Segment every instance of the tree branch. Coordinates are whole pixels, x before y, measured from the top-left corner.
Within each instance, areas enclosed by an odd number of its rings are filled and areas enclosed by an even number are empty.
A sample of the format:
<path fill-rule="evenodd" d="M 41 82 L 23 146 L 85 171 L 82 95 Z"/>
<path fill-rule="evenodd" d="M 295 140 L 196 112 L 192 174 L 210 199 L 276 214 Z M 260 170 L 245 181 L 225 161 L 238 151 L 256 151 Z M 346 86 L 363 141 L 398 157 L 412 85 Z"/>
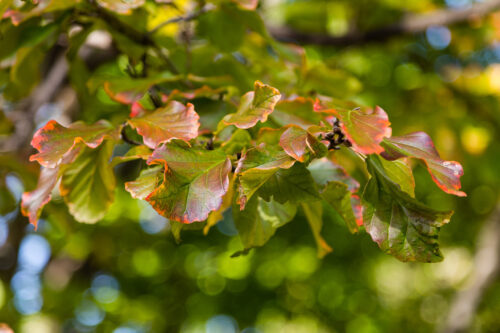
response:
<path fill-rule="evenodd" d="M 302 33 L 286 27 L 270 27 L 269 30 L 272 36 L 279 41 L 288 42 L 292 42 L 300 44 L 312 44 L 330 46 L 342 46 L 360 44 L 378 41 L 384 41 L 392 37 L 408 34 L 414 34 L 424 31 L 429 27 L 435 25 L 449 25 L 475 18 L 484 16 L 493 11 L 500 8 L 500 0 L 484 1 L 462 9 L 441 9 L 428 14 L 412 15 L 407 16 L 397 23 L 373 30 L 364 32 L 357 31 L 338 37 L 327 35 Z"/>
<path fill-rule="evenodd" d="M 490 217 L 485 223 L 480 232 L 476 254 L 474 260 L 475 272 L 470 282 L 466 288 L 457 293 L 456 297 L 452 302 L 446 323 L 440 332 L 445 333 L 451 333 L 468 332 L 473 318 L 480 301 L 486 289 L 494 280 L 500 268 L 500 204 L 498 204 L 495 210 Z"/>

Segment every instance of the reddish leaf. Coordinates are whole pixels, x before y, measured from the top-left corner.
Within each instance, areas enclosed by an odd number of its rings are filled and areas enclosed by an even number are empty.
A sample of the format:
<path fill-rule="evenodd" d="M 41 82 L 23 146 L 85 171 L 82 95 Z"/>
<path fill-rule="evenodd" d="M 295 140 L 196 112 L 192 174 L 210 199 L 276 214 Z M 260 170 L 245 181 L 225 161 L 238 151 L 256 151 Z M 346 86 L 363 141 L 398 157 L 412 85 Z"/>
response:
<path fill-rule="evenodd" d="M 258 121 L 265 122 L 269 114 L 272 113 L 276 104 L 279 100 L 281 96 L 278 90 L 268 85 L 263 84 L 259 81 L 255 82 L 254 90 L 245 94 L 240 101 L 240 105 L 236 113 L 230 114 L 224 117 L 223 122 L 227 125 L 234 125 L 239 128 L 246 129 L 255 126 Z"/>
<path fill-rule="evenodd" d="M 195 111 L 193 105 L 189 103 L 185 106 L 179 102 L 173 101 L 167 105 L 143 116 L 130 119 L 127 121 L 132 127 L 136 129 L 139 134 L 143 136 L 144 143 L 149 147 L 154 149 L 160 143 L 169 141 L 173 139 L 179 139 L 187 141 L 198 136 L 198 129 L 200 125 L 198 115 Z"/>
<path fill-rule="evenodd" d="M 31 224 L 33 224 L 36 230 L 38 220 L 40 216 L 42 208 L 51 200 L 51 194 L 53 189 L 56 185 L 59 178 L 59 167 L 53 168 L 46 168 L 42 167 L 40 171 L 37 187 L 32 191 L 23 193 L 22 197 L 21 210 L 22 214 L 28 217 Z"/>
<path fill-rule="evenodd" d="M 218 210 L 222 203 L 222 198 L 228 190 L 229 180 L 229 174 L 231 170 L 231 162 L 221 150 L 208 150 L 201 148 L 191 147 L 185 142 L 176 139 L 156 149 L 147 163 L 159 163 L 165 165 L 164 182 L 150 194 L 146 199 L 158 213 L 172 220 L 184 223 L 206 220 L 211 211 Z"/>
<path fill-rule="evenodd" d="M 385 150 L 379 145 L 385 137 L 390 137 L 392 132 L 389 120 L 387 115 L 383 109 L 377 106 L 374 109 L 370 108 L 363 108 L 347 109 L 342 106 L 338 107 L 335 105 L 327 105 L 328 107 L 324 108 L 317 102 L 315 106 L 315 110 L 338 118 L 341 122 L 340 126 L 346 137 L 352 144 L 354 150 L 360 153 L 367 154 L 380 153 Z"/>
<path fill-rule="evenodd" d="M 460 178 L 463 174 L 463 168 L 458 162 L 452 161 L 445 161 L 441 159 L 430 137 L 425 132 L 416 132 L 407 135 L 387 138 L 383 141 L 385 152 L 381 155 L 388 160 L 394 160 L 403 157 L 411 157 L 419 159 L 425 163 L 430 174 L 435 183 L 444 191 L 451 194 L 464 197 L 467 194 L 459 190 L 461 187 Z"/>
<path fill-rule="evenodd" d="M 280 142 L 279 143 L 286 153 L 295 159 L 300 162 L 305 162 L 306 153 L 310 153 L 319 157 L 327 153 L 327 147 L 317 139 L 317 138 L 307 131 L 296 125 L 290 125 L 283 133 L 280 138 Z"/>
<path fill-rule="evenodd" d="M 67 127 L 61 125 L 52 119 L 43 127 L 36 132 L 31 142 L 32 146 L 40 152 L 29 157 L 31 161 L 37 161 L 43 166 L 49 168 L 53 168 L 62 163 L 63 159 L 69 157 L 80 142 L 91 148 L 95 148 L 101 144 L 105 138 L 114 139 L 118 139 L 120 128 L 113 127 L 109 122 L 102 120 L 92 125 L 87 125 L 82 122 L 76 122 Z"/>
<path fill-rule="evenodd" d="M 190 91 L 182 91 L 175 89 L 166 97 L 166 102 L 178 99 L 186 99 L 190 100 L 198 98 L 218 98 L 228 90 L 225 88 L 219 88 L 215 89 L 211 87 L 205 85 L 200 88 L 195 89 Z"/>
<path fill-rule="evenodd" d="M 360 197 L 357 195 L 353 194 L 352 196 L 351 194 L 351 203 L 356 220 L 356 224 L 359 226 L 363 225 L 363 206 L 362 206 Z"/>

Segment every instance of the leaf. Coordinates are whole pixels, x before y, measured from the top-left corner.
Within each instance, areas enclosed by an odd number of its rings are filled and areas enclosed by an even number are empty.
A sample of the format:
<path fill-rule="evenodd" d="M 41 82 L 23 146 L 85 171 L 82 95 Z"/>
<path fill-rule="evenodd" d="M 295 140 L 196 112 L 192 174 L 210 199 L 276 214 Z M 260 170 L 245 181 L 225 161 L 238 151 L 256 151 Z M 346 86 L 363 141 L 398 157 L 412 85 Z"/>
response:
<path fill-rule="evenodd" d="M 154 166 L 154 167 L 143 169 L 138 177 L 135 181 L 125 182 L 125 188 L 131 195 L 134 198 L 143 200 L 146 199 L 149 194 L 151 194 L 160 183 L 161 181 L 162 172 L 161 172 L 163 168 L 160 166 Z"/>
<path fill-rule="evenodd" d="M 137 146 L 133 146 L 125 155 L 121 156 L 116 156 L 112 158 L 111 164 L 113 167 L 121 163 L 122 163 L 134 160 L 139 159 L 147 160 L 151 154 L 153 152 L 147 146 L 143 145 L 139 145 Z"/>
<path fill-rule="evenodd" d="M 95 223 L 103 218 L 114 199 L 115 183 L 115 177 L 110 162 L 114 146 L 114 142 L 108 140 L 99 147 L 95 149 L 85 148 L 71 164 L 64 166 L 60 187 L 60 192 L 69 208 L 70 212 L 78 222 Z"/>
<path fill-rule="evenodd" d="M 306 161 L 306 154 L 311 153 L 315 157 L 320 157 L 326 154 L 329 149 L 313 135 L 307 131 L 296 125 L 290 125 L 281 136 L 279 143 L 286 153 L 298 161 L 302 163 Z"/>
<path fill-rule="evenodd" d="M 254 91 L 248 92 L 243 96 L 240 102 L 240 105 L 236 113 L 230 114 L 224 117 L 223 122 L 227 125 L 234 125 L 239 128 L 246 129 L 255 126 L 258 121 L 265 122 L 267 119 L 268 115 L 272 113 L 276 104 L 279 100 L 281 96 L 278 90 L 268 85 L 264 84 L 259 81 L 256 81 L 254 87 Z"/>
<path fill-rule="evenodd" d="M 263 246 L 274 234 L 276 229 L 290 222 L 295 216 L 297 209 L 295 205 L 289 203 L 281 204 L 274 201 L 266 202 L 260 198 L 254 196 L 248 203 L 244 210 L 240 210 L 237 206 L 233 207 L 233 214 L 235 225 L 238 231 L 245 250 L 256 247 Z"/>
<path fill-rule="evenodd" d="M 191 147 L 185 142 L 178 140 L 173 140 L 156 149 L 148 161 L 149 164 L 158 163 L 165 165 L 164 182 L 150 194 L 146 199 L 158 213 L 172 220 L 184 223 L 206 220 L 211 211 L 217 210 L 222 205 L 222 198 L 229 188 L 229 174 L 231 170 L 231 162 L 221 150 L 207 150 L 197 147 Z"/>
<path fill-rule="evenodd" d="M 119 14 L 129 14 L 133 11 L 132 10 L 142 6 L 145 2 L 145 0 L 97 0 L 97 2 L 100 6 L 112 11 L 113 11 Z"/>
<path fill-rule="evenodd" d="M 358 231 L 358 222 L 353 210 L 352 199 L 352 194 L 349 190 L 347 185 L 341 182 L 332 181 L 327 184 L 325 188 L 320 192 L 322 197 L 330 206 L 334 208 L 336 212 L 340 215 L 345 222 L 350 232 L 354 233 Z"/>
<path fill-rule="evenodd" d="M 398 184 L 401 190 L 406 193 L 412 197 L 415 197 L 415 182 L 412 170 L 405 159 L 390 161 L 383 159 L 379 159 L 382 167 L 384 170 L 384 176 L 390 179 L 393 183 Z"/>
<path fill-rule="evenodd" d="M 229 155 L 239 153 L 243 150 L 249 146 L 252 139 L 249 133 L 245 130 L 237 129 L 228 140 L 222 143 L 222 149 Z"/>
<path fill-rule="evenodd" d="M 273 199 L 281 203 L 289 201 L 296 203 L 312 201 L 320 199 L 317 187 L 312 177 L 306 167 L 302 164 L 296 164 L 288 169 L 280 169 L 275 173 L 263 184 L 259 190 L 258 195 L 268 201 L 273 197 Z"/>
<path fill-rule="evenodd" d="M 332 181 L 341 182 L 347 184 L 349 191 L 356 192 L 359 188 L 359 183 L 355 179 L 348 175 L 346 171 L 339 165 L 324 156 L 323 158 L 313 160 L 307 167 L 316 183 L 323 186 Z"/>
<path fill-rule="evenodd" d="M 238 177 L 240 185 L 239 188 L 239 196 L 238 201 L 242 209 L 244 208 L 246 203 L 260 187 L 264 185 L 279 169 L 287 169 L 292 167 L 295 161 L 283 151 L 279 150 L 275 147 L 269 147 L 262 145 L 246 152 L 241 158 L 235 171 Z"/>
<path fill-rule="evenodd" d="M 230 0 L 232 1 L 239 5 L 242 8 L 246 10 L 254 10 L 256 9 L 258 4 L 258 0 Z"/>
<path fill-rule="evenodd" d="M 304 129 L 307 129 L 311 126 L 320 124 L 321 118 L 317 112 L 314 112 L 314 100 L 308 98 L 298 97 L 291 100 L 282 100 L 277 103 L 273 112 L 270 117 L 274 122 L 281 126 L 292 124 L 298 125 Z"/>
<path fill-rule="evenodd" d="M 434 210 L 417 201 L 406 193 L 400 190 L 399 186 L 390 179 L 385 176 L 385 172 L 378 156 L 372 155 L 367 158 L 368 169 L 372 177 L 365 188 L 362 200 L 364 208 L 363 221 L 366 230 L 383 251 L 394 256 L 402 261 L 438 262 L 443 259 L 439 249 L 438 240 L 438 234 L 441 226 L 448 223 L 453 211 L 443 212 Z"/>
<path fill-rule="evenodd" d="M 207 235 L 211 227 L 215 225 L 224 218 L 223 215 L 224 212 L 231 207 L 233 201 L 234 193 L 234 183 L 235 177 L 230 177 L 230 181 L 227 193 L 223 197 L 222 204 L 219 209 L 211 212 L 208 217 L 206 225 L 204 228 L 204 235 Z"/>
<path fill-rule="evenodd" d="M 323 238 L 321 235 L 321 231 L 323 223 L 322 217 L 323 209 L 321 201 L 313 201 L 315 202 L 303 203 L 301 205 L 307 220 L 310 226 L 317 244 L 318 254 L 318 258 L 322 258 L 328 253 L 332 252 L 332 249 Z"/>
<path fill-rule="evenodd" d="M 445 161 L 441 159 L 430 137 L 425 132 L 417 132 L 406 135 L 388 138 L 384 139 L 383 144 L 385 151 L 382 156 L 389 160 L 394 160 L 403 157 L 410 157 L 422 160 L 425 164 L 433 180 L 444 192 L 463 197 L 465 197 L 466 193 L 458 190 L 461 188 L 460 178 L 463 174 L 463 168 L 458 162 L 452 161 Z"/>
<path fill-rule="evenodd" d="M 246 29 L 239 18 L 229 6 L 222 6 L 219 8 L 208 12 L 199 18 L 198 30 L 199 34 L 207 37 L 210 42 L 219 49 L 224 52 L 232 52 L 239 49 L 245 37 Z"/>
<path fill-rule="evenodd" d="M 177 101 L 172 101 L 164 107 L 158 109 L 151 113 L 147 113 L 143 116 L 127 120 L 131 127 L 135 128 L 139 134 L 143 136 L 144 143 L 149 147 L 154 149 L 161 143 L 169 141 L 173 139 L 179 139 L 187 141 L 198 136 L 198 129 L 200 125 L 198 115 L 194 110 L 194 106 L 189 103 L 185 106 Z"/>
<path fill-rule="evenodd" d="M 59 165 L 66 157 L 71 155 L 80 142 L 91 148 L 96 148 L 106 139 L 113 139 L 117 140 L 119 137 L 119 128 L 114 128 L 109 122 L 102 120 L 92 125 L 87 125 L 81 122 L 75 122 L 68 127 L 64 127 L 55 121 L 51 120 L 34 134 L 31 145 L 40 152 L 30 156 L 30 161 L 37 161 L 43 166 L 49 168 L 53 168 Z"/>
<path fill-rule="evenodd" d="M 327 109 L 322 109 L 321 103 L 315 105 L 316 110 L 337 117 L 340 121 L 341 128 L 346 137 L 351 143 L 354 150 L 360 153 L 367 154 L 381 153 L 385 150 L 379 145 L 385 137 L 390 137 L 392 131 L 388 117 L 384 110 L 376 105 L 375 109 L 369 108 L 359 108 L 349 109 L 343 108 L 348 105 L 337 106 L 336 103 L 328 101 L 322 101 L 327 104 Z"/>
<path fill-rule="evenodd" d="M 21 211 L 24 216 L 28 217 L 31 224 L 33 224 L 36 230 L 38 220 L 41 214 L 42 209 L 51 199 L 51 194 L 59 179 L 59 167 L 53 168 L 46 168 L 42 167 L 40 171 L 37 187 L 32 191 L 23 193 L 21 207 Z"/>

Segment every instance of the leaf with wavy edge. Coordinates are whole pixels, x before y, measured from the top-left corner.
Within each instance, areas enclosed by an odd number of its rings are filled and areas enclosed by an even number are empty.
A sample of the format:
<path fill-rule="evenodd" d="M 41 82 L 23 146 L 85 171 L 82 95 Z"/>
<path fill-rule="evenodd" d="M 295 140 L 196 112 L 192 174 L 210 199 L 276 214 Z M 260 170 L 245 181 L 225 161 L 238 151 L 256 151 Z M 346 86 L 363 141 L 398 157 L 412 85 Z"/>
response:
<path fill-rule="evenodd" d="M 399 186 L 387 177 L 380 161 L 380 156 L 372 155 L 367 158 L 368 170 L 372 176 L 365 188 L 362 199 L 364 208 L 363 215 L 363 221 L 366 230 L 383 251 L 394 256 L 402 261 L 438 262 L 443 259 L 439 250 L 438 235 L 440 227 L 449 222 L 452 211 L 444 212 L 434 210 L 417 201 L 406 193 L 400 190 Z"/>
<path fill-rule="evenodd" d="M 240 205 L 240 209 L 244 209 L 246 203 L 257 191 L 263 185 L 280 169 L 288 169 L 292 167 L 296 161 L 289 156 L 283 151 L 275 147 L 269 147 L 264 144 L 261 144 L 255 148 L 247 151 L 241 158 L 238 163 L 235 173 L 238 177 L 240 185 L 239 186 L 239 196 L 238 201 Z"/>
<path fill-rule="evenodd" d="M 392 133 L 389 120 L 385 111 L 377 105 L 375 108 L 361 108 L 347 109 L 343 106 L 337 106 L 333 103 L 328 101 L 321 102 L 318 100 L 315 105 L 315 110 L 328 115 L 336 117 L 340 120 L 340 126 L 347 139 L 350 141 L 354 150 L 360 153 L 367 154 L 378 154 L 384 151 L 380 144 L 385 137 L 390 137 Z M 326 108 L 321 104 L 326 104 Z"/>
<path fill-rule="evenodd" d="M 229 174 L 231 170 L 231 162 L 221 150 L 207 150 L 196 147 L 191 147 L 186 142 L 179 140 L 173 140 L 156 149 L 148 161 L 149 164 L 163 164 L 165 167 L 164 182 L 151 193 L 146 199 L 158 213 L 172 220 L 184 223 L 206 220 L 211 211 L 217 210 L 222 205 L 222 198 L 228 190 L 229 180 Z"/>
<path fill-rule="evenodd" d="M 147 198 L 148 195 L 152 193 L 159 184 L 161 180 L 162 172 L 162 166 L 153 166 L 155 167 L 144 169 L 142 170 L 139 176 L 136 180 L 127 182 L 125 184 L 125 189 L 130 193 L 133 198 L 140 199 L 142 200 Z"/>
<path fill-rule="evenodd" d="M 59 179 L 59 167 L 53 168 L 46 168 L 42 167 L 40 171 L 37 187 L 32 191 L 23 193 L 21 207 L 21 211 L 24 216 L 28 217 L 31 224 L 33 224 L 36 230 L 38 220 L 41 214 L 42 209 L 51 199 L 51 194 Z"/>
<path fill-rule="evenodd" d="M 61 164 L 64 158 L 69 156 L 78 144 L 82 143 L 91 148 L 96 148 L 106 139 L 119 139 L 119 134 L 120 128 L 113 127 L 109 122 L 102 120 L 92 125 L 87 125 L 82 122 L 76 122 L 66 127 L 62 126 L 54 120 L 51 120 L 43 127 L 36 131 L 32 140 L 31 145 L 40 152 L 30 156 L 30 161 L 37 161 L 43 166 L 49 168 L 53 168 Z"/>
<path fill-rule="evenodd" d="M 281 135 L 279 143 L 286 153 L 298 161 L 303 163 L 306 159 L 306 154 L 310 153 L 315 157 L 320 157 L 326 154 L 328 150 L 326 146 L 313 135 L 307 131 L 296 125 L 290 125 Z"/>
<path fill-rule="evenodd" d="M 360 186 L 358 182 L 347 173 L 343 167 L 326 157 L 321 158 L 313 160 L 307 167 L 315 181 L 318 185 L 325 186 L 329 182 L 334 181 L 341 182 L 347 184 L 348 188 L 352 193 L 357 192 Z"/>
<path fill-rule="evenodd" d="M 279 100 L 281 96 L 277 89 L 256 80 L 254 87 L 254 91 L 248 92 L 241 98 L 240 105 L 236 113 L 233 113 L 225 116 L 222 121 L 226 125 L 234 125 L 239 128 L 246 129 L 250 128 L 256 125 L 258 121 L 265 122 L 270 114 L 272 113 L 276 104 Z"/>
<path fill-rule="evenodd" d="M 139 134 L 143 136 L 144 144 L 151 148 L 156 148 L 161 143 L 169 141 L 173 139 L 179 139 L 188 141 L 198 136 L 198 130 L 200 126 L 198 114 L 195 111 L 193 105 L 189 103 L 185 106 L 177 101 L 172 101 L 167 105 L 152 112 L 139 117 L 132 118 L 127 121 L 130 126 L 136 129 Z"/>
<path fill-rule="evenodd" d="M 99 147 L 95 149 L 85 148 L 71 164 L 64 166 L 63 174 L 61 179 L 60 192 L 69 208 L 70 212 L 78 222 L 94 223 L 103 218 L 114 199 L 115 185 L 116 183 L 113 169 L 110 162 L 115 142 L 108 140 Z"/>
<path fill-rule="evenodd" d="M 321 201 L 314 201 L 316 202 L 302 203 L 301 205 L 314 237 L 317 244 L 317 252 L 319 258 L 323 258 L 328 253 L 332 252 L 332 248 L 328 244 L 321 235 L 321 231 L 323 224 L 322 216 L 323 214 L 323 207 Z"/>
<path fill-rule="evenodd" d="M 444 192 L 463 197 L 467 194 L 459 190 L 461 187 L 460 178 L 463 174 L 463 168 L 458 162 L 452 161 L 445 161 L 441 159 L 439 154 L 436 149 L 432 140 L 425 132 L 416 132 L 407 135 L 388 138 L 384 139 L 383 144 L 385 151 L 382 156 L 389 160 L 394 160 L 403 157 L 408 157 L 420 159 L 424 162 L 433 180 Z"/>

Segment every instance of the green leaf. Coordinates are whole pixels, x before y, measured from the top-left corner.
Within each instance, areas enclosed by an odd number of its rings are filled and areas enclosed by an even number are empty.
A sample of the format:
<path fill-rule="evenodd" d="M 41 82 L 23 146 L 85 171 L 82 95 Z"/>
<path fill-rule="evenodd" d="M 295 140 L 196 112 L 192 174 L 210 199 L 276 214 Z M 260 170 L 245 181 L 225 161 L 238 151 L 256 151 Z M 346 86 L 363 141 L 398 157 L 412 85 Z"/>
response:
<path fill-rule="evenodd" d="M 315 158 L 319 158 L 325 155 L 328 151 L 327 147 L 313 135 L 307 131 L 296 125 L 290 125 L 283 133 L 280 138 L 280 142 L 279 143 L 286 153 L 298 161 L 302 163 L 306 161 L 306 155 L 311 154 Z"/>
<path fill-rule="evenodd" d="M 270 117 L 274 122 L 281 126 L 285 126 L 290 124 L 294 124 L 306 129 L 314 125 L 318 125 L 321 120 L 321 115 L 314 111 L 314 100 L 308 98 L 298 97 L 291 100 L 282 100 L 277 103 L 273 112 Z"/>
<path fill-rule="evenodd" d="M 244 210 L 240 210 L 237 205 L 233 205 L 233 216 L 236 227 L 238 231 L 245 250 L 256 247 L 263 246 L 274 234 L 276 229 L 286 224 L 292 220 L 296 213 L 297 207 L 291 203 L 281 204 L 272 200 L 267 202 L 257 197 L 253 197 L 247 204 Z"/>
<path fill-rule="evenodd" d="M 133 198 L 142 199 L 140 200 L 146 199 L 148 195 L 152 193 L 155 189 L 161 182 L 162 170 L 163 168 L 160 166 L 155 166 L 150 168 L 144 169 L 141 172 L 138 178 L 134 181 L 126 182 L 125 185 L 125 189 L 130 193 Z"/>
<path fill-rule="evenodd" d="M 235 11 L 228 6 L 221 6 L 219 9 L 210 11 L 199 18 L 199 23 L 198 30 L 200 34 L 206 36 L 210 42 L 219 48 L 222 52 L 232 52 L 238 50 L 244 40 L 246 29 L 245 25 L 238 18 L 234 13 Z"/>
<path fill-rule="evenodd" d="M 165 164 L 164 182 L 150 194 L 146 199 L 158 213 L 172 220 L 185 223 L 205 220 L 211 211 L 217 210 L 222 205 L 222 198 L 228 190 L 229 180 L 229 174 L 231 170 L 231 163 L 224 152 L 217 150 L 208 150 L 198 147 L 193 147 L 181 140 L 172 140 L 154 151 L 147 163 Z"/>
<path fill-rule="evenodd" d="M 389 179 L 394 183 L 399 185 L 400 189 L 412 197 L 415 197 L 415 182 L 412 170 L 405 159 L 390 161 L 383 159 L 379 159 L 379 160 L 384 171 L 384 176 Z"/>
<path fill-rule="evenodd" d="M 332 181 L 341 182 L 347 184 L 349 191 L 356 192 L 359 188 L 359 183 L 355 179 L 348 175 L 346 171 L 342 167 L 331 160 L 325 157 L 313 160 L 307 167 L 313 177 L 315 182 L 323 187 L 328 183 Z"/>
<path fill-rule="evenodd" d="M 189 103 L 185 106 L 177 101 L 173 101 L 165 106 L 158 109 L 153 112 L 149 112 L 142 116 L 129 119 L 128 122 L 132 127 L 136 129 L 139 134 L 143 136 L 144 144 L 153 149 L 157 147 L 160 143 L 176 139 L 188 141 L 198 136 L 198 129 L 200 125 L 198 115 L 195 111 L 193 105 Z"/>
<path fill-rule="evenodd" d="M 239 128 L 245 129 L 250 128 L 256 125 L 258 121 L 265 122 L 269 114 L 273 112 L 275 106 L 281 96 L 278 90 L 268 85 L 264 84 L 259 81 L 256 81 L 254 87 L 254 91 L 248 92 L 241 98 L 240 105 L 236 113 L 230 114 L 223 118 L 223 123 L 226 125 L 234 125 Z"/>
<path fill-rule="evenodd" d="M 68 206 L 70 212 L 78 222 L 94 223 L 103 218 L 114 199 L 115 183 L 115 177 L 110 162 L 115 142 L 108 140 L 97 148 L 93 149 L 86 147 L 78 156 L 73 163 L 64 166 L 64 169 L 60 187 L 60 192 Z"/>
<path fill-rule="evenodd" d="M 447 223 L 452 215 L 453 211 L 443 212 L 432 209 L 417 201 L 401 190 L 399 186 L 386 176 L 380 158 L 375 155 L 367 157 L 368 170 L 372 176 L 364 191 L 362 200 L 364 209 L 363 219 L 366 230 L 383 251 L 394 256 L 402 261 L 438 262 L 443 259 L 439 249 L 438 238 L 440 227 Z"/>
<path fill-rule="evenodd" d="M 460 178 L 463 174 L 463 169 L 459 162 L 451 161 L 445 161 L 441 159 L 430 137 L 425 132 L 416 132 L 402 136 L 387 138 L 382 142 L 385 151 L 382 155 L 385 159 L 394 160 L 403 157 L 410 157 L 422 160 L 425 164 L 433 180 L 444 192 L 463 197 L 467 195 L 464 191 L 458 191 L 461 187 Z"/>
<path fill-rule="evenodd" d="M 332 249 L 323 238 L 321 235 L 321 231 L 323 224 L 322 216 L 323 212 L 323 207 L 321 201 L 313 201 L 315 202 L 303 203 L 301 205 L 307 220 L 310 226 L 317 244 L 318 256 L 319 258 L 323 258 L 324 256 L 332 251 Z"/>
<path fill-rule="evenodd" d="M 237 129 L 231 136 L 228 140 L 222 143 L 222 149 L 227 153 L 225 154 L 231 155 L 242 152 L 246 148 L 250 146 L 251 139 L 252 139 L 247 130 Z"/>
<path fill-rule="evenodd" d="M 74 150 L 80 148 L 82 143 L 91 148 L 96 148 L 106 139 L 118 140 L 119 136 L 120 128 L 113 127 L 109 122 L 102 120 L 92 125 L 87 125 L 82 122 L 76 122 L 67 127 L 61 125 L 55 121 L 51 120 L 34 134 L 31 145 L 40 152 L 30 156 L 30 161 L 37 161 L 43 166 L 49 168 L 53 168 L 60 164 L 71 155 L 74 154 Z"/>
<path fill-rule="evenodd" d="M 359 228 L 356 217 L 353 210 L 351 198 L 352 193 L 349 190 L 347 184 L 341 182 L 331 181 L 326 186 L 321 192 L 322 197 L 330 206 L 334 208 L 337 213 L 342 217 L 346 224 L 349 230 L 353 233 L 357 232 Z"/>

